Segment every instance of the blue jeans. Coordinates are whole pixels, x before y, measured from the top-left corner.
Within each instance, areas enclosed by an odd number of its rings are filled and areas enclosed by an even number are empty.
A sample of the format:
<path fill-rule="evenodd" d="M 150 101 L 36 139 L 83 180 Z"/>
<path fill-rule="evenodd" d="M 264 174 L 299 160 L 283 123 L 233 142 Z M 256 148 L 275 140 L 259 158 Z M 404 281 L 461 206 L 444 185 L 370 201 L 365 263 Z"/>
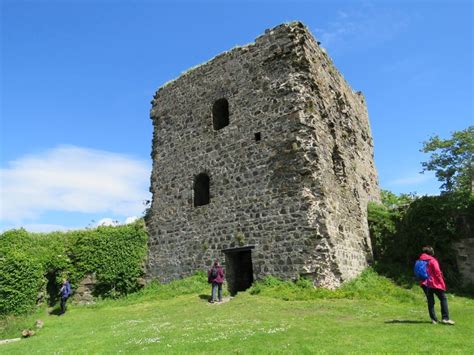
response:
<path fill-rule="evenodd" d="M 222 283 L 220 283 L 212 282 L 212 296 L 211 301 L 217 301 L 216 294 L 217 292 L 218 294 L 218 298 L 219 302 L 222 301 Z"/>
<path fill-rule="evenodd" d="M 449 320 L 449 314 L 447 298 L 445 293 L 443 290 L 432 288 L 427 287 L 423 285 L 422 288 L 426 296 L 428 305 L 428 309 L 430 317 L 433 321 L 438 321 L 435 310 L 435 300 L 434 295 L 436 295 L 440 301 L 441 311 L 443 321 L 444 320 Z"/>

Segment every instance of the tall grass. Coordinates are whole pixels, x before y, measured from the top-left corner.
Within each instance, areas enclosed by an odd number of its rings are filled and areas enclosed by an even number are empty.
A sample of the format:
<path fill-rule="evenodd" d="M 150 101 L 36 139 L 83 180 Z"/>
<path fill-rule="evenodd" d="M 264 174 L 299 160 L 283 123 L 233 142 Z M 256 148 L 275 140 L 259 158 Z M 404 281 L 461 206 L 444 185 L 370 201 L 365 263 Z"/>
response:
<path fill-rule="evenodd" d="M 302 278 L 295 282 L 287 281 L 283 281 L 270 276 L 261 281 L 257 282 L 250 288 L 249 293 L 253 295 L 257 295 L 292 301 L 301 301 L 321 299 L 358 299 L 388 301 L 405 302 L 414 302 L 418 300 L 419 296 L 410 290 L 404 289 L 399 287 L 391 280 L 379 275 L 369 267 L 360 276 L 353 280 L 344 284 L 343 286 L 335 290 L 331 290 L 323 288 L 314 288 L 310 280 Z"/>
<path fill-rule="evenodd" d="M 141 290 L 116 300 L 106 299 L 97 300 L 97 302 L 89 307 L 99 308 L 111 305 L 116 305 L 120 306 L 153 300 L 164 300 L 171 299 L 178 296 L 192 294 L 206 294 L 210 293 L 210 287 L 207 281 L 207 277 L 204 272 L 200 271 L 191 276 L 164 284 L 162 284 L 157 281 L 153 281 Z"/>

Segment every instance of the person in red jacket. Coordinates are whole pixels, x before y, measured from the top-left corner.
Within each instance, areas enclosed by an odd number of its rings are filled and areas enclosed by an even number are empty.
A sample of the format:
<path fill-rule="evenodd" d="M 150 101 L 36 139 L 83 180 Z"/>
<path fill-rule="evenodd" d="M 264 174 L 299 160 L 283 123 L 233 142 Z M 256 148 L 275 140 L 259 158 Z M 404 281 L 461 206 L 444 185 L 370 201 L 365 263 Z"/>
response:
<path fill-rule="evenodd" d="M 438 321 L 435 310 L 435 300 L 434 295 L 436 295 L 440 301 L 442 318 L 442 323 L 445 324 L 454 325 L 454 321 L 450 320 L 448 306 L 447 298 L 445 293 L 446 287 L 444 279 L 438 261 L 434 256 L 434 249 L 430 246 L 426 246 L 422 248 L 422 253 L 418 259 L 428 261 L 428 277 L 426 280 L 419 282 L 427 298 L 428 308 L 429 314 L 433 324 L 437 324 Z"/>
<path fill-rule="evenodd" d="M 222 285 L 224 281 L 224 272 L 222 267 L 216 258 L 212 267 L 208 272 L 208 282 L 212 284 L 212 291 L 210 303 L 218 302 L 222 302 Z M 218 293 L 218 295 L 215 294 Z M 218 298 L 215 297 L 218 296 Z"/>

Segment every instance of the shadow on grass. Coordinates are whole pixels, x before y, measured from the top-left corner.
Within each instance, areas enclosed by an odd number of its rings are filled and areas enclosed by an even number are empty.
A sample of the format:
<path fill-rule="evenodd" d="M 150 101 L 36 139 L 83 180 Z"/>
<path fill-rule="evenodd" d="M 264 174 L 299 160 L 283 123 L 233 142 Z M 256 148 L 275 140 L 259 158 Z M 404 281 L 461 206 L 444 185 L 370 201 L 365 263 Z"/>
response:
<path fill-rule="evenodd" d="M 200 294 L 199 297 L 201 300 L 210 301 L 211 298 L 210 295 L 206 294 Z"/>
<path fill-rule="evenodd" d="M 427 323 L 431 324 L 431 321 L 410 320 L 409 320 L 389 320 L 384 322 L 384 323 L 389 324 L 420 324 Z"/>
<path fill-rule="evenodd" d="M 60 308 L 54 308 L 49 311 L 49 315 L 54 315 L 58 316 L 62 315 L 61 310 Z"/>

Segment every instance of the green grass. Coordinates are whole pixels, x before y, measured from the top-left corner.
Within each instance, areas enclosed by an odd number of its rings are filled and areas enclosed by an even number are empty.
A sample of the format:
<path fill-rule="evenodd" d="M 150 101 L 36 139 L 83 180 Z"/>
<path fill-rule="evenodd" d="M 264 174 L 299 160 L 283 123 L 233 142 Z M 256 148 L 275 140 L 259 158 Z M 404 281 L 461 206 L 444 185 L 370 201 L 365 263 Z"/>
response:
<path fill-rule="evenodd" d="M 154 285 L 125 299 L 101 301 L 91 306 L 71 306 L 64 316 L 59 317 L 46 314 L 44 310 L 27 317 L 3 321 L 0 338 L 18 336 L 18 332 L 28 324 L 32 326 L 38 317 L 46 323 L 36 336 L 12 344 L 0 345 L 0 353 L 21 354 L 35 352 L 42 353 L 130 353 L 140 351 L 155 353 L 290 353 L 297 354 L 363 352 L 445 352 L 472 353 L 474 346 L 474 300 L 450 295 L 449 304 L 452 317 L 456 322 L 455 326 L 431 325 L 429 321 L 422 289 L 403 290 L 370 270 L 360 277 L 337 291 L 313 290 L 304 279 L 294 284 L 269 278 L 226 303 L 215 305 L 208 304 L 205 297 L 210 291 L 202 274 L 166 285 Z"/>

